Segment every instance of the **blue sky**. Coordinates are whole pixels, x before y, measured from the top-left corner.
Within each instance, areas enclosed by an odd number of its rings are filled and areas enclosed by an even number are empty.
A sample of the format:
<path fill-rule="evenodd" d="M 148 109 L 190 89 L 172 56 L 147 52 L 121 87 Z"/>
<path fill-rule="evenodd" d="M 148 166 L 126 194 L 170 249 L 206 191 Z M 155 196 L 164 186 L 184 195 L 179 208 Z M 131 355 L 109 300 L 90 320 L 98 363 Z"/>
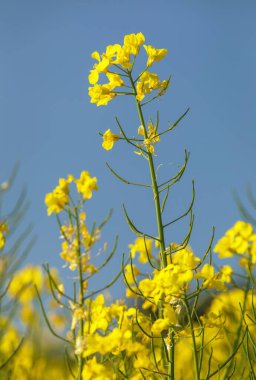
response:
<path fill-rule="evenodd" d="M 44 201 L 45 194 L 53 189 L 59 178 L 71 173 L 78 177 L 81 170 L 87 170 L 99 179 L 99 191 L 88 205 L 88 219 L 101 221 L 112 206 L 115 211 L 103 237 L 111 245 L 115 235 L 119 235 L 120 241 L 115 260 L 108 271 L 112 274 L 118 271 L 122 254 L 134 238 L 124 220 L 120 204 L 125 203 L 133 219 L 148 230 L 154 233 L 155 225 L 151 194 L 125 185 L 112 177 L 105 165 L 106 160 L 119 172 L 131 180 L 148 179 L 147 165 L 122 144 L 109 152 L 103 151 L 99 134 L 109 128 L 118 131 L 113 120 L 116 114 L 128 132 L 135 133 L 139 123 L 132 103 L 123 98 L 118 98 L 106 107 L 97 107 L 89 102 L 87 77 L 93 63 L 90 55 L 93 50 L 103 51 L 107 44 L 121 43 L 125 34 L 143 32 L 148 44 L 169 49 L 169 55 L 160 63 L 155 65 L 154 70 L 163 78 L 173 75 L 168 94 L 146 111 L 152 118 L 159 109 L 162 128 L 174 121 L 190 106 L 190 111 L 177 130 L 164 141 L 157 160 L 160 175 L 174 174 L 182 161 L 185 147 L 191 153 L 189 167 L 183 181 L 171 193 L 167 219 L 175 217 L 186 208 L 191 195 L 191 179 L 196 181 L 195 225 L 190 244 L 198 255 L 202 254 L 209 241 L 212 225 L 216 226 L 216 239 L 240 217 L 232 195 L 235 189 L 246 202 L 245 188 L 250 183 L 255 191 L 255 168 L 256 114 L 255 99 L 256 77 L 255 73 L 256 61 L 255 41 L 256 37 L 255 15 L 256 5 L 254 1 L 186 1 L 170 0 L 148 1 L 136 0 L 128 1 L 55 1 L 1 0 L 0 5 L 0 144 L 0 181 L 5 180 L 16 162 L 20 161 L 20 170 L 11 200 L 23 185 L 27 186 L 30 205 L 27 220 L 32 222 L 38 240 L 28 260 L 40 264 L 44 262 L 60 267 L 58 230 L 54 217 L 47 217 Z M 170 230 L 167 240 L 179 241 L 186 232 L 186 225 L 182 224 Z M 108 280 L 106 272 L 99 280 Z M 112 294 L 121 294 L 117 288 Z M 65 270 L 63 276 L 70 276 Z"/>

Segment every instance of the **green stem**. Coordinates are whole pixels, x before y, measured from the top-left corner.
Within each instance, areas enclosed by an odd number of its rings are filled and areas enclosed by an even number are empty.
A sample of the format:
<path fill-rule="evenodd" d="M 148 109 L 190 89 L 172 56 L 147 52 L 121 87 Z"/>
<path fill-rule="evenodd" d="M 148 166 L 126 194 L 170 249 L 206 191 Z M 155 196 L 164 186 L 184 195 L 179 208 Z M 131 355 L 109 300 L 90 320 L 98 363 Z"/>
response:
<path fill-rule="evenodd" d="M 175 366 L 174 367 L 175 359 L 175 346 L 174 337 L 174 333 L 173 331 L 169 334 L 171 334 L 170 341 L 169 353 L 168 364 L 168 369 L 169 379 L 174 380 L 174 376 L 175 376 L 174 370 Z"/>
<path fill-rule="evenodd" d="M 200 380 L 200 373 L 198 359 L 196 341 L 195 336 L 194 327 L 191 315 L 192 314 L 187 301 L 186 298 L 184 300 L 186 308 L 188 319 L 189 325 L 191 329 L 192 342 L 193 348 L 194 367 L 195 369 L 195 380 Z"/>
<path fill-rule="evenodd" d="M 167 267 L 167 259 L 165 249 L 165 245 L 164 232 L 161 211 L 160 198 L 159 193 L 156 176 L 154 162 L 152 154 L 148 152 L 148 159 L 151 179 L 153 194 L 155 206 L 157 225 L 158 229 L 158 233 L 160 244 L 160 250 L 161 268 Z M 132 86 L 134 90 L 134 95 L 136 103 L 137 111 L 139 116 L 140 122 L 144 129 L 145 137 L 147 137 L 147 132 L 146 125 L 143 114 L 140 102 L 136 98 L 136 88 L 130 72 L 129 71 L 129 76 Z"/>
<path fill-rule="evenodd" d="M 160 198 L 158 186 L 156 176 L 154 162 L 152 154 L 149 152 L 147 152 L 152 188 L 155 208 L 157 225 L 159 242 L 160 244 L 160 258 L 161 270 L 167 266 L 167 258 L 165 246 L 164 232 L 161 209 Z M 136 95 L 137 95 L 135 83 L 133 80 L 130 70 L 128 73 L 132 87 L 134 91 L 134 97 L 136 102 L 136 106 L 140 122 L 143 127 L 145 136 L 147 139 L 147 130 L 140 102 L 137 100 Z M 161 349 L 161 355 L 162 359 L 163 367 L 167 367 L 169 359 L 166 354 L 166 350 L 164 340 Z M 160 299 L 158 307 L 158 318 L 163 318 L 163 301 Z M 174 365 L 171 365 L 172 378 L 171 376 L 170 379 L 174 379 Z"/>
<path fill-rule="evenodd" d="M 78 271 L 79 281 L 79 298 L 78 302 L 80 307 L 83 307 L 83 273 L 82 269 L 81 250 L 80 230 L 80 226 L 79 213 L 77 207 L 75 207 L 76 231 L 77 244 L 77 249 L 76 254 L 77 252 Z M 83 369 L 84 361 L 82 354 L 78 354 L 78 369 L 77 380 L 82 380 L 82 373 Z M 78 337 L 83 337 L 84 331 L 84 322 L 81 318 L 79 324 Z"/>

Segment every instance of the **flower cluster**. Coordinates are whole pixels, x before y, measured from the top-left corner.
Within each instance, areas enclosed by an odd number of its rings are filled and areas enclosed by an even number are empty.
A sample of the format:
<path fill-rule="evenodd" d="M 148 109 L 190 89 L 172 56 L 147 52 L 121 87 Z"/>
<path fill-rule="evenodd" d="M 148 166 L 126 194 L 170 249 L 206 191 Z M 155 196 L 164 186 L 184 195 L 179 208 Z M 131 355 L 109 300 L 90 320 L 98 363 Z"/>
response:
<path fill-rule="evenodd" d="M 53 213 L 59 213 L 68 205 L 69 201 L 69 196 L 70 190 L 69 185 L 73 182 L 76 184 L 78 193 L 82 194 L 84 200 L 89 200 L 92 196 L 92 191 L 98 190 L 97 184 L 97 180 L 95 177 L 91 177 L 89 172 L 83 171 L 80 176 L 80 178 L 75 179 L 72 175 L 68 175 L 67 179 L 63 178 L 59 179 L 59 185 L 50 193 L 46 194 L 45 199 L 45 203 L 49 209 L 47 211 L 49 216 Z"/>
<path fill-rule="evenodd" d="M 214 249 L 215 252 L 218 253 L 220 258 L 227 258 L 232 257 L 235 255 L 244 255 L 240 260 L 240 264 L 245 267 L 249 264 L 256 264 L 256 233 L 253 228 L 252 224 L 242 221 L 237 221 L 233 227 L 227 231 L 223 237 L 219 240 Z"/>
<path fill-rule="evenodd" d="M 150 45 L 143 45 L 145 38 L 143 33 L 131 34 L 124 37 L 123 45 L 117 44 L 107 46 L 106 51 L 101 54 L 101 55 L 96 51 L 92 53 L 92 58 L 97 61 L 90 72 L 89 79 L 89 83 L 94 86 L 89 87 L 89 95 L 91 99 L 91 103 L 96 103 L 97 106 L 105 105 L 119 94 L 125 93 L 125 89 L 128 88 L 123 79 L 124 78 L 129 78 L 133 69 L 136 56 L 139 54 L 142 44 L 148 57 L 146 67 L 139 76 L 139 80 L 133 86 L 138 101 L 143 100 L 146 94 L 150 94 L 153 90 L 158 90 L 161 96 L 168 86 L 168 80 L 160 81 L 158 75 L 150 72 L 146 69 L 149 67 L 155 62 L 159 61 L 165 57 L 167 53 L 167 49 L 157 49 Z M 108 80 L 108 82 L 104 84 L 99 84 L 100 74 L 105 74 Z M 123 87 L 123 91 L 115 91 L 118 87 Z M 113 70 L 118 70 L 118 72 L 113 72 Z"/>
<path fill-rule="evenodd" d="M 132 307 L 130 308 L 118 301 L 107 307 L 103 295 L 99 295 L 94 301 L 87 301 L 85 307 L 79 310 L 74 310 L 72 328 L 82 320 L 84 323 L 84 335 L 76 340 L 76 354 L 82 354 L 84 358 L 91 357 L 84 367 L 83 372 L 83 380 L 92 379 L 98 374 L 100 379 L 118 379 L 118 373 L 125 371 L 130 379 L 140 379 L 138 368 L 145 366 L 152 370 L 154 369 L 154 361 L 153 356 L 147 346 L 148 340 L 136 324 L 136 320 L 139 321 L 141 327 L 147 331 L 150 327 L 150 323 L 149 319 Z M 99 355 L 111 358 L 113 356 L 112 361 L 120 355 L 123 356 L 123 360 L 119 361 L 118 367 L 115 370 L 111 364 L 111 360 L 107 360 L 105 363 L 101 363 L 95 358 Z M 89 369 L 91 363 L 95 366 Z"/>
<path fill-rule="evenodd" d="M 66 225 L 61 225 L 61 238 L 63 239 L 62 246 L 62 251 L 59 256 L 69 265 L 69 269 L 73 271 L 77 269 L 81 263 L 81 271 L 90 275 L 98 270 L 94 266 L 90 261 L 90 251 L 93 245 L 98 241 L 99 237 L 100 229 L 95 229 L 90 233 L 85 223 L 86 216 L 84 212 L 81 212 L 79 216 L 79 222 L 78 226 L 72 224 Z M 83 248 L 83 251 L 80 249 Z"/>

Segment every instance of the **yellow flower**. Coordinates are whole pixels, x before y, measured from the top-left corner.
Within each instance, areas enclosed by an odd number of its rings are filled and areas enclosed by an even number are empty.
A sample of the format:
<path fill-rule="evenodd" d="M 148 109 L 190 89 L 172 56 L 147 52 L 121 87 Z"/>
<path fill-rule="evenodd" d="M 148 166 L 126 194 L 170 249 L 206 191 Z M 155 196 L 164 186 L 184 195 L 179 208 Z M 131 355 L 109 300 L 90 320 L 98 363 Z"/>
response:
<path fill-rule="evenodd" d="M 150 120 L 150 122 L 147 127 L 147 138 L 145 138 L 143 144 L 146 148 L 149 153 L 154 154 L 154 145 L 160 141 L 160 137 L 157 132 L 157 128 Z M 145 137 L 145 131 L 143 126 L 141 125 L 138 129 L 138 134 L 144 137 Z"/>
<path fill-rule="evenodd" d="M 69 200 L 68 196 L 69 196 L 69 186 L 70 181 L 62 178 L 60 179 L 59 180 L 59 185 L 54 189 L 52 193 L 50 193 L 46 194 L 45 199 L 45 203 L 48 208 L 47 211 L 48 215 L 50 215 L 53 213 L 58 213 L 62 211 L 64 207 L 68 204 Z"/>
<path fill-rule="evenodd" d="M 129 247 L 131 251 L 131 255 L 134 259 L 136 253 L 139 253 L 139 261 L 144 264 L 148 262 L 148 257 L 152 258 L 152 239 L 148 239 L 141 237 L 140 237 L 135 240 L 134 244 L 130 244 Z"/>
<path fill-rule="evenodd" d="M 129 69 L 131 66 L 132 65 L 130 61 L 130 50 L 128 47 L 124 46 L 122 47 L 121 47 L 116 57 L 115 64 L 119 64 L 120 65 L 124 68 Z"/>
<path fill-rule="evenodd" d="M 225 323 L 225 317 L 223 313 L 219 312 L 217 314 L 211 311 L 199 317 L 205 327 L 213 328 L 214 327 L 222 327 Z"/>
<path fill-rule="evenodd" d="M 114 143 L 118 141 L 119 140 L 119 136 L 116 134 L 112 133 L 110 129 L 108 129 L 103 135 L 103 140 L 102 147 L 106 150 L 111 150 L 113 147 Z"/>
<path fill-rule="evenodd" d="M 168 86 L 168 81 L 165 80 L 161 82 L 157 74 L 151 73 L 147 71 L 145 71 L 140 77 L 139 81 L 137 82 L 136 89 L 137 94 L 136 97 L 138 101 L 142 101 L 144 98 L 146 94 L 150 94 L 153 90 L 159 90 L 159 95 L 161 95 L 165 91 Z"/>
<path fill-rule="evenodd" d="M 28 326 L 35 326 L 38 321 L 38 315 L 36 311 L 32 305 L 30 304 L 26 304 L 25 306 L 24 304 L 20 311 L 20 318 L 23 323 Z"/>
<path fill-rule="evenodd" d="M 168 329 L 169 325 L 169 320 L 166 318 L 162 319 L 162 318 L 158 319 L 152 324 L 151 331 L 153 334 L 160 335 L 162 331 Z"/>
<path fill-rule="evenodd" d="M 141 33 L 137 33 L 139 34 L 134 34 L 126 35 L 124 38 L 124 47 L 128 48 L 130 53 L 131 54 L 136 55 L 138 54 L 140 50 L 140 46 L 145 42 L 145 38 L 143 34 Z"/>
<path fill-rule="evenodd" d="M 95 84 L 98 82 L 99 78 L 99 74 L 98 70 L 94 69 L 92 70 L 91 70 L 89 75 L 88 77 L 89 83 L 94 85 Z"/>
<path fill-rule="evenodd" d="M 97 84 L 99 77 L 97 69 L 93 69 L 90 74 L 89 77 L 89 82 L 94 85 L 93 87 L 89 87 L 89 92 L 88 90 L 89 95 L 91 98 L 91 103 L 96 103 L 98 107 L 99 106 L 102 105 L 107 105 L 109 101 L 115 97 L 116 95 L 113 91 L 116 87 L 120 87 L 124 85 L 124 83 L 120 75 L 113 73 L 106 72 L 106 75 L 109 80 L 109 83 L 100 85 L 101 84 Z"/>
<path fill-rule="evenodd" d="M 192 270 L 182 265 L 174 264 L 170 264 L 161 270 L 154 270 L 152 279 L 145 279 L 140 282 L 138 287 L 142 294 L 154 303 L 157 304 L 161 298 L 166 302 L 170 302 L 174 296 L 179 296 L 184 293 L 187 288 L 188 284 L 193 278 L 193 274 Z M 150 301 L 146 301 L 142 308 L 153 307 L 154 305 L 147 304 Z"/>
<path fill-rule="evenodd" d="M 99 74 L 103 72 L 103 73 L 107 71 L 108 67 L 110 64 L 110 60 L 108 57 L 104 56 L 102 59 L 97 51 L 96 51 L 91 54 L 91 56 L 92 58 L 98 61 L 98 63 L 94 64 L 93 68 L 90 72 L 88 79 L 90 84 L 95 84 L 98 82 L 99 78 Z"/>
<path fill-rule="evenodd" d="M 168 52 L 168 50 L 166 49 L 157 49 L 150 45 L 143 45 L 148 55 L 148 59 L 147 64 L 148 67 L 152 65 L 155 61 L 159 61 L 163 59 L 166 55 Z"/>
<path fill-rule="evenodd" d="M 75 180 L 76 185 L 77 187 L 77 191 L 82 194 L 85 200 L 90 199 L 92 196 L 92 191 L 97 191 L 98 189 L 97 182 L 97 178 L 95 177 L 91 177 L 89 172 L 85 171 L 84 171 L 80 173 L 80 178 Z"/>
<path fill-rule="evenodd" d="M 7 224 L 3 222 L 0 219 L 0 250 L 4 248 L 5 244 L 5 237 L 8 232 L 8 228 Z"/>
<path fill-rule="evenodd" d="M 199 258 L 195 256 L 191 248 L 188 246 L 182 249 L 177 244 L 173 243 L 172 243 L 170 247 L 170 253 L 172 258 L 172 262 L 173 264 L 177 264 L 191 270 L 195 268 L 196 265 L 200 262 Z M 177 249 L 177 251 L 173 253 L 171 253 L 173 249 Z"/>
<path fill-rule="evenodd" d="M 105 365 L 97 362 L 95 355 L 94 357 L 86 362 L 83 368 L 82 379 L 85 380 L 95 380 L 93 379 L 102 380 L 116 380 L 117 378 L 114 369 L 109 368 Z"/>
<path fill-rule="evenodd" d="M 254 243 L 254 234 L 252 225 L 243 221 L 238 221 L 232 228 L 228 230 L 224 236 L 219 240 L 214 249 L 215 252 L 219 253 L 219 257 L 222 258 L 232 257 L 235 254 L 250 254 L 250 252 Z"/>
<path fill-rule="evenodd" d="M 10 297 L 18 299 L 18 301 L 24 304 L 28 303 L 28 302 L 32 301 L 35 296 L 35 290 L 34 285 L 36 285 L 39 291 L 42 290 L 44 283 L 44 279 L 42 271 L 40 267 L 36 266 L 31 266 L 31 265 L 24 268 L 18 272 L 14 274 L 13 278 L 8 289 L 8 294 L 9 292 Z"/>
<path fill-rule="evenodd" d="M 109 80 L 109 84 L 108 84 L 112 90 L 116 87 L 120 87 L 124 85 L 124 83 L 121 77 L 120 76 L 120 75 L 113 73 L 106 73 L 106 75 Z"/>
<path fill-rule="evenodd" d="M 224 283 L 224 282 L 229 283 L 231 282 L 231 275 L 233 272 L 232 268 L 228 265 L 222 267 L 222 268 L 219 273 L 214 273 L 214 267 L 211 265 L 207 263 L 202 268 L 201 272 L 200 272 L 196 274 L 196 278 L 204 278 L 203 287 L 210 289 L 224 290 L 228 289 Z"/>
<path fill-rule="evenodd" d="M 89 87 L 89 88 L 88 92 L 91 99 L 91 103 L 96 103 L 97 106 L 106 105 L 107 105 L 109 101 L 113 99 L 116 95 L 116 94 L 112 92 L 112 87 L 108 84 L 102 85 L 96 84 L 92 87 Z"/>

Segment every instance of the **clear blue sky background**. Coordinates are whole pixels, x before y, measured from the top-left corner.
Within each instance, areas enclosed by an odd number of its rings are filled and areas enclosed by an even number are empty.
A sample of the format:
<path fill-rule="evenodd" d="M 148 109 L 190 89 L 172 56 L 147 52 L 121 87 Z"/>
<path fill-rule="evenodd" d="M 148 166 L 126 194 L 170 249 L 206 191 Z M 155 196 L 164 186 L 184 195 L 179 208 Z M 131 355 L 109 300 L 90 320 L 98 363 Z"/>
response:
<path fill-rule="evenodd" d="M 87 170 L 99 178 L 99 191 L 88 205 L 88 219 L 101 221 L 112 206 L 115 212 L 104 236 L 110 245 L 117 233 L 121 238 L 116 257 L 109 269 L 99 279 L 100 284 L 118 271 L 122 252 L 128 252 L 127 245 L 135 239 L 124 220 L 120 205 L 125 202 L 132 219 L 152 233 L 156 232 L 151 193 L 126 186 L 112 177 L 105 165 L 105 160 L 131 180 L 148 180 L 147 163 L 136 156 L 122 143 L 108 153 L 101 148 L 101 137 L 97 134 L 109 128 L 118 131 L 113 121 L 116 114 L 128 132 L 134 134 L 139 124 L 132 103 L 123 98 L 116 99 L 107 107 L 97 107 L 89 102 L 87 77 L 93 63 L 90 55 L 93 50 L 103 51 L 107 44 L 122 43 L 123 34 L 144 32 L 148 44 L 169 49 L 169 54 L 165 60 L 153 67 L 164 79 L 172 73 L 172 83 L 168 94 L 146 112 L 153 117 L 156 110 L 160 111 L 161 128 L 166 128 L 168 120 L 173 122 L 190 106 L 190 112 L 177 130 L 164 141 L 157 162 L 160 166 L 159 176 L 173 175 L 182 161 L 185 147 L 191 152 L 189 168 L 184 179 L 171 194 L 167 220 L 175 217 L 185 210 L 191 195 L 191 179 L 196 179 L 195 225 L 190 244 L 200 256 L 209 242 L 212 226 L 216 225 L 216 240 L 240 217 L 232 195 L 234 189 L 245 199 L 246 184 L 255 185 L 256 106 L 255 102 L 256 74 L 256 48 L 255 1 L 165 0 L 100 1 L 76 0 L 68 1 L 0 0 L 0 181 L 5 180 L 16 162 L 20 161 L 21 167 L 10 203 L 24 183 L 27 185 L 30 204 L 27 220 L 32 221 L 38 240 L 28 260 L 35 263 L 48 262 L 59 267 L 63 264 L 58 256 L 60 251 L 57 226 L 54 217 L 47 217 L 44 201 L 45 194 L 53 189 L 59 178 L 71 173 L 78 177 L 81 170 Z M 167 240 L 179 242 L 186 231 L 186 224 L 181 224 L 168 232 Z M 112 294 L 119 295 L 123 292 L 116 288 Z M 70 274 L 66 270 L 63 275 L 66 279 Z"/>

